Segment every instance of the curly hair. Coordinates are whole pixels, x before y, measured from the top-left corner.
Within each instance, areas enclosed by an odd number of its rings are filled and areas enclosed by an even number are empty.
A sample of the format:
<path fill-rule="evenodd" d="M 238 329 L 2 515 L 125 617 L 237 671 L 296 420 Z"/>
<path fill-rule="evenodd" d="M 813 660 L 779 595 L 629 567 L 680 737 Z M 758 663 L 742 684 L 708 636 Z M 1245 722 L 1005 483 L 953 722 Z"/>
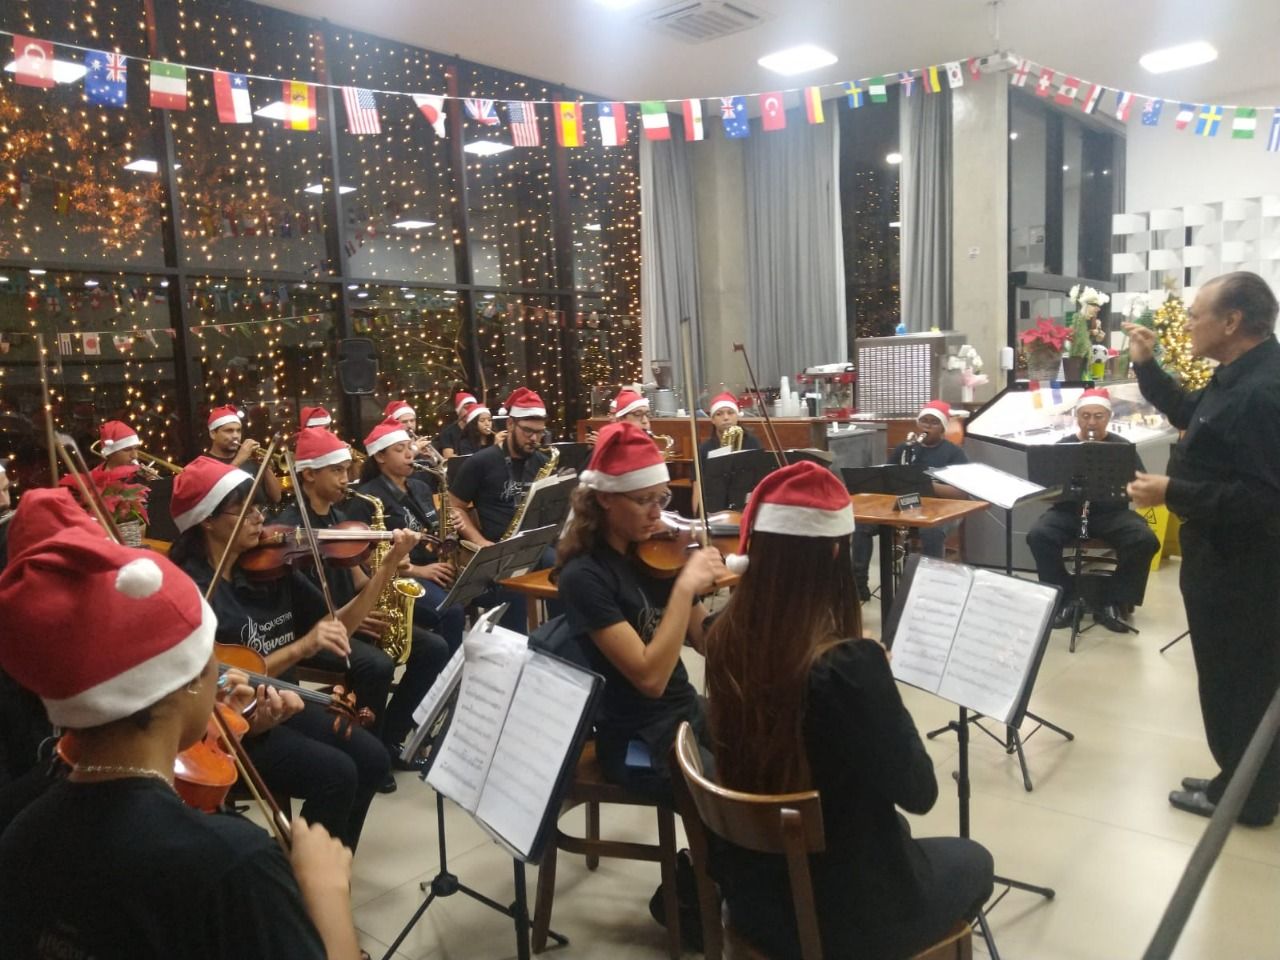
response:
<path fill-rule="evenodd" d="M 555 582 L 561 570 L 575 557 L 588 553 L 604 542 L 604 511 L 591 488 L 580 485 L 571 494 L 571 516 L 562 533 L 557 547 L 556 562 L 550 577 Z"/>

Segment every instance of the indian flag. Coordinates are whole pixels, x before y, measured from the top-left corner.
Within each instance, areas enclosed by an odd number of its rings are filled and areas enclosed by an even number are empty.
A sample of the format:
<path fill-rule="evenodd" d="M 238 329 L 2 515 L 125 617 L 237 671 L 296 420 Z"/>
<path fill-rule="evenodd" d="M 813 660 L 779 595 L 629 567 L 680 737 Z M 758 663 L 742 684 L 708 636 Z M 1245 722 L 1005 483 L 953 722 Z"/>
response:
<path fill-rule="evenodd" d="M 646 136 L 651 140 L 669 140 L 671 135 L 668 116 L 665 101 L 643 101 L 641 105 L 641 113 L 642 123 Z"/>
<path fill-rule="evenodd" d="M 809 124 L 820 124 L 824 122 L 824 117 L 821 93 L 821 88 L 816 86 L 805 87 L 803 98 Z"/>
<path fill-rule="evenodd" d="M 1241 107 L 1235 109 L 1232 127 L 1232 139 L 1253 139 L 1256 127 L 1256 108 L 1246 107 Z"/>
<path fill-rule="evenodd" d="M 185 66 L 162 61 L 149 61 L 150 87 L 150 107 L 160 109 L 185 110 L 187 106 L 187 72 Z"/>

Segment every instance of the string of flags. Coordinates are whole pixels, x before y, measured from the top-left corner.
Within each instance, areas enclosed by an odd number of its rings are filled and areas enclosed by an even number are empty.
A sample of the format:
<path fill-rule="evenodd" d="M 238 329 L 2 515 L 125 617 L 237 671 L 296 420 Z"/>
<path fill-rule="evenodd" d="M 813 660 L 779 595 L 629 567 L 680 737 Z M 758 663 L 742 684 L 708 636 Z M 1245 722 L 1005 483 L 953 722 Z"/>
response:
<path fill-rule="evenodd" d="M 557 145 L 570 149 L 587 145 L 589 127 L 583 107 L 593 108 L 601 146 L 620 147 L 628 142 L 627 108 L 638 108 L 642 131 L 649 140 L 670 140 L 672 103 L 677 104 L 686 141 L 706 139 L 703 99 L 627 101 L 506 101 L 321 84 L 238 73 L 168 61 L 147 60 L 149 103 L 155 109 L 187 111 L 191 98 L 190 73 L 211 74 L 219 123 L 248 125 L 258 115 L 281 122 L 288 130 L 317 131 L 317 91 L 326 88 L 340 91 L 350 135 L 381 135 L 378 96 L 409 97 L 440 138 L 447 137 L 446 110 L 450 102 L 461 108 L 466 119 L 482 127 L 502 127 L 497 105 L 503 104 L 514 147 L 541 147 L 538 107 L 551 107 Z M 835 86 L 852 109 L 888 102 L 888 87 L 896 83 L 909 98 L 918 80 L 926 95 L 959 88 L 981 79 L 980 57 L 970 58 L 841 83 L 714 98 L 726 138 L 749 137 L 748 102 L 758 102 L 763 132 L 786 129 L 788 95 L 799 94 L 808 124 L 825 123 L 823 92 Z M 123 55 L 1 31 L 12 37 L 15 83 L 45 89 L 55 86 L 55 45 L 84 53 L 85 98 L 90 104 L 118 108 L 126 107 L 128 59 Z M 1075 107 L 1091 115 L 1107 104 L 1114 119 L 1127 124 L 1136 101 L 1145 100 L 1140 115 L 1143 126 L 1158 126 L 1167 100 L 1088 81 L 1020 57 L 1012 69 L 1010 83 L 1024 88 L 1034 76 L 1033 93 L 1063 107 Z M 1231 110 L 1230 137 L 1242 141 L 1256 138 L 1259 107 L 1176 102 L 1175 127 L 1210 139 L 1226 128 L 1226 112 Z M 279 99 L 254 112 L 248 81 L 279 84 Z M 1265 149 L 1280 153 L 1280 105 L 1273 112 Z"/>

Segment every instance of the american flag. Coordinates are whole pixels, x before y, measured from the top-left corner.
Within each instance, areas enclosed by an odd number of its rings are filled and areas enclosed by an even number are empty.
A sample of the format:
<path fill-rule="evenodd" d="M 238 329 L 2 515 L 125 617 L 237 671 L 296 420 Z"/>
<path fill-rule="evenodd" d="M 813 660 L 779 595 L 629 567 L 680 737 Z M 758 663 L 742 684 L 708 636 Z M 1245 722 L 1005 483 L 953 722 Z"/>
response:
<path fill-rule="evenodd" d="M 366 89 L 343 86 L 342 91 L 348 119 L 348 133 L 358 135 L 368 134 L 377 135 L 381 133 L 380 123 L 375 96 L 372 92 Z"/>
<path fill-rule="evenodd" d="M 496 113 L 493 99 L 463 99 L 464 108 L 469 118 L 485 126 L 491 126 L 498 125 L 500 121 Z"/>
<path fill-rule="evenodd" d="M 1273 111 L 1273 117 L 1266 148 L 1269 152 L 1280 152 L 1280 107 Z"/>
<path fill-rule="evenodd" d="M 536 107 L 533 102 L 516 102 L 507 102 L 507 109 L 514 145 L 520 147 L 540 147 L 540 135 L 537 123 Z"/>

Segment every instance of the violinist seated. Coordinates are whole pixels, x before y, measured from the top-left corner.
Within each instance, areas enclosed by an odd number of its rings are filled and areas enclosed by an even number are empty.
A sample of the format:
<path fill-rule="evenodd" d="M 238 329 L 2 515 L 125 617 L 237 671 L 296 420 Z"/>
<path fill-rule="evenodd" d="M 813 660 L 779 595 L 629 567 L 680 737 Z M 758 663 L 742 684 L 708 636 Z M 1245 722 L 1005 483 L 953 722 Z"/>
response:
<path fill-rule="evenodd" d="M 440 533 L 441 521 L 430 490 L 425 484 L 416 483 L 415 450 L 408 433 L 398 421 L 388 418 L 374 428 L 363 442 L 367 455 L 356 492 L 359 496 L 343 509 L 348 517 L 370 523 L 374 517 L 373 505 L 367 498 L 376 498 L 382 506 L 386 528 L 436 536 Z M 460 605 L 452 605 L 440 613 L 437 609 L 454 582 L 455 568 L 440 552 L 440 548 L 424 541 L 416 544 L 408 556 L 408 564 L 399 575 L 414 578 L 426 591 L 415 603 L 415 625 L 442 636 L 449 655 L 461 646 L 466 614 Z"/>
<path fill-rule="evenodd" d="M 1088 534 L 1090 539 L 1100 539 L 1116 552 L 1117 566 L 1112 575 L 1103 579 L 1101 608 L 1093 611 L 1094 619 L 1113 632 L 1126 632 L 1124 624 L 1134 607 L 1142 604 L 1152 556 L 1159 550 L 1159 540 L 1141 516 L 1128 508 L 1127 500 L 1089 503 Z M 1037 519 L 1027 534 L 1028 545 L 1035 559 L 1039 581 L 1062 587 L 1059 609 L 1055 614 L 1054 628 L 1070 627 L 1072 620 L 1070 606 L 1075 594 L 1075 580 L 1068 574 L 1062 551 L 1077 540 L 1080 533 L 1082 504 L 1077 501 L 1058 501 Z M 1108 430 L 1112 412 L 1109 394 L 1103 387 L 1083 391 L 1075 409 L 1077 431 L 1060 439 L 1058 443 L 1078 443 L 1093 440 L 1115 443 L 1130 443 L 1127 439 Z M 1137 471 L 1144 471 L 1141 460 L 1137 458 Z"/>
<path fill-rule="evenodd" d="M 945 435 L 951 419 L 950 406 L 945 401 L 933 400 L 925 404 L 917 418 L 916 425 L 919 436 L 895 447 L 890 456 L 888 464 L 912 465 L 927 469 L 967 463 L 967 457 L 959 446 L 946 439 Z M 858 527 L 853 540 L 853 557 L 855 576 L 860 599 L 863 603 L 870 599 L 868 577 L 875 537 L 880 528 L 874 525 Z M 920 549 L 922 554 L 940 558 L 944 556 L 946 539 L 959 521 L 919 530 Z M 967 494 L 955 487 L 933 480 L 931 495 L 938 498 L 967 499 Z"/>
<path fill-rule="evenodd" d="M 208 429 L 210 436 L 210 447 L 205 456 L 216 461 L 234 466 L 251 476 L 255 474 L 254 465 L 250 462 L 263 448 L 256 440 L 243 438 L 243 413 L 231 405 L 214 408 L 208 416 Z M 267 500 L 274 506 L 281 502 L 283 491 L 279 480 L 269 468 L 264 472 L 261 486 Z"/>
<path fill-rule="evenodd" d="M 241 960 L 281 957 L 355 959 L 359 954 L 349 895 L 351 853 L 321 827 L 294 820 L 288 855 L 261 828 L 234 815 L 201 812 L 180 800 L 174 772 L 179 752 L 198 747 L 209 726 L 218 687 L 214 615 L 188 576 L 159 554 L 113 544 L 75 506 L 83 521 L 62 524 L 70 499 L 64 490 L 30 492 L 19 513 L 31 529 L 14 531 L 15 563 L 0 579 L 0 614 L 7 625 L 0 637 L 0 667 L 42 699 L 51 721 L 69 731 L 76 742 L 74 767 L 17 817 L 0 837 L 0 938 L 6 957 L 113 957 Z M 244 690 L 232 689 L 235 706 L 245 705 Z M 264 697 L 259 713 L 271 713 L 271 702 Z"/>
<path fill-rule="evenodd" d="M 349 688 L 359 703 L 375 710 L 376 721 L 371 731 L 384 742 L 394 766 L 400 765 L 398 746 L 413 726 L 412 713 L 450 657 L 450 650 L 441 636 L 410 624 L 413 634 L 403 677 L 388 702 L 396 662 L 376 644 L 388 626 L 376 610 L 364 619 L 351 638 L 350 668 L 334 652 L 322 651 L 301 663 L 329 671 L 346 671 Z M 336 529 L 350 519 L 342 506 L 348 495 L 348 472 L 352 457 L 348 445 L 325 428 L 305 428 L 298 433 L 295 462 L 303 494 L 282 511 L 276 522 L 296 528 L 303 525 L 299 504 L 306 503 L 311 527 L 316 531 Z M 351 602 L 370 579 L 363 567 L 326 562 L 324 571 L 335 605 L 344 606 Z M 309 566 L 305 574 L 319 585 L 316 570 Z M 458 629 L 460 635 L 462 610 L 458 611 Z"/>
<path fill-rule="evenodd" d="M 253 480 L 235 468 L 200 457 L 175 478 L 171 508 L 180 534 L 169 555 L 204 590 L 210 584 L 224 549 L 229 554 L 224 573 L 209 601 L 217 615 L 217 637 L 220 643 L 244 646 L 264 659 L 264 674 L 292 683 L 294 665 L 324 650 L 346 659 L 350 654 L 349 636 L 371 612 L 377 595 L 414 543 L 412 535 L 397 533 L 385 559 L 358 594 L 330 618 L 321 594 L 302 572 L 276 563 L 276 579 L 253 578 L 247 570 L 262 554 L 250 554 L 259 544 L 264 518 L 255 504 L 248 509 L 242 527 L 236 526 Z M 267 734 L 246 739 L 245 746 L 273 794 L 303 799 L 302 816 L 325 827 L 354 850 L 372 797 L 389 779 L 388 753 L 377 737 L 316 702 L 308 702 L 304 710 Z"/>

